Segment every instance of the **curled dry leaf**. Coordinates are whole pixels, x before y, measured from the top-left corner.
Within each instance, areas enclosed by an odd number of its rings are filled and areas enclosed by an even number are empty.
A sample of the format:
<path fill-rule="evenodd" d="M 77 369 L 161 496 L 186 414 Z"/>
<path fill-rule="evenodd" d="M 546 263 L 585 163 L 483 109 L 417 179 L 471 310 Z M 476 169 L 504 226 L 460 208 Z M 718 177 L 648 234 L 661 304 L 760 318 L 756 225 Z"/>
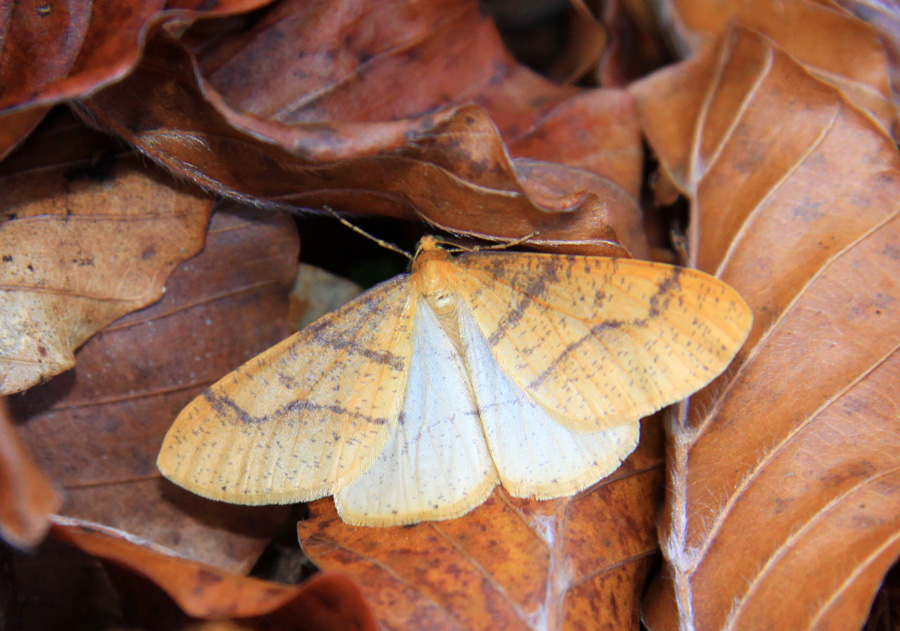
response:
<path fill-rule="evenodd" d="M 212 201 L 171 181 L 167 175 L 141 166 L 134 156 L 120 154 L 84 135 L 80 125 L 64 124 L 49 128 L 13 160 L 5 162 L 0 170 L 0 345 L 0 394 L 16 393 L 74 366 L 74 353 L 91 335 L 117 318 L 158 300 L 169 272 L 201 248 Z"/>
<path fill-rule="evenodd" d="M 608 43 L 607 33 L 592 12 L 586 0 L 571 0 L 568 7 L 566 35 L 561 43 L 562 49 L 545 75 L 558 83 L 567 84 L 574 83 L 587 74 L 600 58 Z M 546 16 L 541 16 L 544 20 L 537 20 L 538 24 L 548 21 Z M 514 11 L 519 3 L 511 3 Z"/>
<path fill-rule="evenodd" d="M 107 561 L 148 580 L 160 588 L 190 617 L 215 620 L 228 619 L 239 620 L 244 628 L 267 628 L 327 631 L 374 631 L 375 625 L 371 611 L 361 596 L 358 586 L 346 575 L 322 572 L 298 587 L 278 584 L 231 573 L 216 567 L 178 557 L 170 551 L 122 532 L 80 520 L 56 516 L 52 533 L 58 538 L 102 560 Z"/>
<path fill-rule="evenodd" d="M 875 30 L 863 21 L 829 1 L 789 0 L 757 0 L 751 3 L 741 0 L 666 0 L 659 3 L 659 10 L 670 29 L 670 34 L 685 54 L 697 52 L 710 45 L 732 20 L 763 33 L 819 79 L 839 88 L 851 102 L 871 115 L 887 132 L 892 129 L 897 118 L 897 110 L 892 97 L 888 59 L 884 48 Z"/>
<path fill-rule="evenodd" d="M 48 516 L 60 507 L 61 499 L 58 493 L 35 465 L 32 457 L 17 436 L 8 414 L 5 398 L 0 398 L 0 537 L 9 543 L 21 548 L 31 547 L 41 540 L 49 527 Z"/>
<path fill-rule="evenodd" d="M 671 58 L 660 32 L 660 27 L 652 13 L 649 3 L 637 2 L 629 0 L 603 0 L 602 19 L 610 40 L 597 68 L 597 74 L 600 84 L 607 87 L 623 87 L 632 81 L 663 65 Z"/>
<path fill-rule="evenodd" d="M 900 550 L 900 427 L 897 413 L 900 376 L 900 321 L 895 316 L 900 297 L 896 268 L 900 255 L 900 156 L 889 136 L 831 87 L 816 80 L 785 53 L 751 30 L 735 29 L 709 54 L 662 72 L 634 86 L 649 139 L 671 172 L 679 173 L 692 199 L 696 220 L 691 233 L 691 256 L 698 267 L 716 274 L 740 291 L 754 309 L 756 319 L 747 344 L 725 376 L 691 399 L 689 411 L 672 420 L 668 507 L 661 531 L 669 571 L 647 600 L 645 618 L 652 629 L 849 629 L 861 626 L 880 580 Z"/>
<path fill-rule="evenodd" d="M 37 0 L 26 0 L 4 4 L 0 9 L 0 40 L 3 44 L 0 62 L 0 158 L 6 156 L 40 121 L 50 106 L 66 100 L 81 97 L 125 76 L 137 63 L 148 31 L 154 24 L 173 19 L 184 21 L 206 16 L 222 16 L 251 10 L 267 4 L 270 0 L 223 0 L 213 4 L 192 0 L 182 0 L 174 5 L 163 0 L 143 1 L 101 2 L 88 1 L 61 5 Z"/>
<path fill-rule="evenodd" d="M 205 501 L 160 479 L 154 462 L 163 436 L 180 409 L 211 382 L 286 335 L 287 303 L 298 251 L 296 230 L 291 217 L 257 210 L 235 209 L 215 213 L 202 254 L 180 265 L 168 280 L 166 295 L 158 303 L 120 319 L 91 339 L 79 352 L 77 368 L 12 400 L 21 435 L 45 472 L 66 488 L 69 497 L 64 514 L 110 525 L 178 550 L 181 555 L 237 570 L 248 570 L 286 515 L 282 509 L 255 510 Z"/>
<path fill-rule="evenodd" d="M 347 525 L 338 516 L 330 497 L 310 504 L 310 518 L 297 524 L 304 551 L 325 570 L 344 570 L 355 575 L 382 628 L 392 630 L 418 629 L 441 630 L 577 630 L 632 629 L 638 626 L 638 601 L 657 545 L 652 520 L 661 492 L 661 438 L 658 425 L 653 418 L 644 420 L 640 445 L 612 477 L 572 498 L 540 502 L 512 498 L 498 488 L 486 502 L 464 518 L 388 529 L 359 528 Z"/>
<path fill-rule="evenodd" d="M 634 252 L 643 253 L 636 200 L 641 169 L 640 141 L 629 96 L 607 99 L 601 91 L 593 108 L 614 119 L 619 132 L 608 134 L 609 126 L 574 118 L 565 102 L 577 92 L 552 85 L 511 61 L 490 22 L 478 13 L 476 2 L 361 2 L 348 12 L 331 3 L 283 3 L 272 9 L 243 37 L 205 55 L 202 66 L 175 42 L 158 39 L 135 75 L 83 103 L 94 123 L 120 136 L 172 170 L 224 194 L 271 204 L 317 209 L 327 204 L 341 210 L 405 217 L 424 217 L 438 227 L 466 234 L 513 238 L 539 231 L 535 243 L 550 247 L 560 240 L 581 252 L 610 253 L 609 242 L 619 238 Z M 608 147 L 608 153 L 578 151 L 570 164 L 573 170 L 559 187 L 561 166 L 529 161 L 526 176 L 508 154 L 497 127 L 509 142 L 535 134 L 544 126 L 555 128 L 544 147 L 583 134 L 591 146 Z"/>

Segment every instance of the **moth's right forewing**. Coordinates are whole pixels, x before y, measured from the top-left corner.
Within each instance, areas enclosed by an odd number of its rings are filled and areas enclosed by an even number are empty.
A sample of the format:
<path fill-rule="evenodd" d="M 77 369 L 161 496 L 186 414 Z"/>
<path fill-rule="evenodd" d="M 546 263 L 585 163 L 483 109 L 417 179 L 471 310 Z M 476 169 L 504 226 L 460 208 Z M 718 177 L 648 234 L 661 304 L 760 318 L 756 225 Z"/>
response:
<path fill-rule="evenodd" d="M 286 503 L 309 500 L 335 492 L 355 479 L 377 457 L 397 423 L 410 363 L 413 302 L 410 298 L 408 278 L 406 274 L 379 285 L 225 376 L 182 411 L 166 436 L 157 464 L 168 479 L 202 496 L 242 504 Z"/>

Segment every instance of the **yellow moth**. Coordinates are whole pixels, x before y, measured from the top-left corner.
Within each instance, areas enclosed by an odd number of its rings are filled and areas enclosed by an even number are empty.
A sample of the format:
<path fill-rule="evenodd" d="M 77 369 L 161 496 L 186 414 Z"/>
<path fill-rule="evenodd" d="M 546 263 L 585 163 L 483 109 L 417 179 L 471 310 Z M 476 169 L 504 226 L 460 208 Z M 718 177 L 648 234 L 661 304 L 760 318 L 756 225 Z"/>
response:
<path fill-rule="evenodd" d="M 242 504 L 290 503 L 333 494 L 340 516 L 350 524 L 387 526 L 460 516 L 483 502 L 498 483 L 515 497 L 556 498 L 577 492 L 613 472 L 638 443 L 639 419 L 700 389 L 724 370 L 747 337 L 753 316 L 735 290 L 702 272 L 638 260 L 512 252 L 478 251 L 454 256 L 429 237 L 421 241 L 410 272 L 383 283 L 248 362 L 200 395 L 178 416 L 163 443 L 157 466 L 168 479 L 204 497 Z"/>

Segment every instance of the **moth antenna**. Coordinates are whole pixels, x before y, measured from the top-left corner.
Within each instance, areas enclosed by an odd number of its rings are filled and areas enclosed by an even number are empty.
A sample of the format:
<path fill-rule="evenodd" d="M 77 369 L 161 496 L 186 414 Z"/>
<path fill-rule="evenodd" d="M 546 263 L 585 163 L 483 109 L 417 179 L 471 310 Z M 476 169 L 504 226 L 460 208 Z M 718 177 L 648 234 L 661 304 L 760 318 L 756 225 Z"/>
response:
<path fill-rule="evenodd" d="M 499 250 L 517 246 L 532 239 L 540 234 L 539 231 L 535 231 L 529 234 L 508 242 L 498 243 L 488 246 L 478 247 L 477 250 Z"/>
<path fill-rule="evenodd" d="M 490 250 L 501 250 L 516 246 L 529 240 L 540 234 L 536 231 L 508 242 L 497 243 L 490 245 L 481 245 L 469 246 L 462 243 L 457 243 L 452 241 L 435 238 L 436 242 L 449 247 L 444 249 L 454 254 L 465 252 L 474 252 Z"/>
<path fill-rule="evenodd" d="M 381 239 L 367 232 L 339 215 L 338 213 L 328 206 L 323 206 L 324 210 L 333 216 L 341 223 L 347 227 L 371 240 L 381 246 L 387 249 L 402 255 L 411 261 L 413 260 L 413 256 L 397 246 Z"/>

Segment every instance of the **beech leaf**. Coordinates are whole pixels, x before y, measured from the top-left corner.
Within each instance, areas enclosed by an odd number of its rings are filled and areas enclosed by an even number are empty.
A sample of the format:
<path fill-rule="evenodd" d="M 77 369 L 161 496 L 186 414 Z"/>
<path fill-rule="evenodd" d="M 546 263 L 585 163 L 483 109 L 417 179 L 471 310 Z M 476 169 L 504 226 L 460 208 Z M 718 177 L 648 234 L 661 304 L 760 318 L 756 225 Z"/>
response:
<path fill-rule="evenodd" d="M 112 563 L 151 582 L 163 590 L 185 613 L 194 618 L 215 620 L 228 619 L 241 621 L 243 628 L 272 628 L 329 631 L 375 631 L 374 620 L 356 585 L 349 577 L 339 574 L 318 574 L 300 586 L 288 586 L 231 573 L 216 567 L 181 558 L 167 550 L 126 533 L 81 520 L 56 516 L 53 528 L 56 537 L 94 556 Z"/>
<path fill-rule="evenodd" d="M 0 40 L 3 44 L 0 64 L 0 160 L 4 157 L 37 126 L 51 105 L 83 96 L 125 76 L 137 63 L 149 30 L 157 23 L 174 19 L 182 21 L 207 16 L 223 16 L 255 9 L 272 0 L 221 0 L 212 5 L 194 0 L 180 1 L 175 5 L 160 0 L 146 1 L 98 2 L 86 0 L 64 4 L 47 3 L 42 0 L 25 0 L 0 6 Z"/>
<path fill-rule="evenodd" d="M 180 265 L 170 277 L 163 300 L 108 325 L 79 351 L 76 369 L 12 399 L 12 409 L 22 437 L 43 470 L 68 491 L 63 514 L 114 526 L 178 551 L 181 555 L 236 570 L 248 570 L 287 514 L 283 507 L 255 510 L 207 501 L 185 492 L 161 479 L 154 463 L 164 434 L 180 409 L 210 383 L 287 334 L 288 295 L 296 266 L 298 242 L 292 218 L 254 209 L 222 209 L 213 216 L 205 248 L 199 256 Z"/>
<path fill-rule="evenodd" d="M 80 126 L 62 120 L 60 125 L 49 127 L 15 158 L 5 162 L 0 170 L 0 385 L 0 394 L 19 392 L 74 366 L 74 353 L 90 336 L 119 317 L 156 301 L 161 296 L 167 276 L 178 263 L 192 256 L 202 247 L 211 201 L 200 193 L 186 189 L 158 171 L 142 167 L 135 156 L 108 150 L 110 146 L 88 136 L 86 143 Z M 60 152 L 59 143 L 68 147 Z"/>
<path fill-rule="evenodd" d="M 548 501 L 513 499 L 500 487 L 480 506 L 462 518 L 391 528 L 361 528 L 348 525 L 339 518 L 330 497 L 310 504 L 310 518 L 297 526 L 305 552 L 323 569 L 348 571 L 356 576 L 383 629 L 479 630 L 504 629 L 624 629 L 637 627 L 640 592 L 657 547 L 652 518 L 661 488 L 661 439 L 658 423 L 652 418 L 644 420 L 640 445 L 613 475 L 574 497 Z"/>
<path fill-rule="evenodd" d="M 900 156 L 890 137 L 841 93 L 810 75 L 793 58 L 756 32 L 736 27 L 704 55 L 653 75 L 633 87 L 650 140 L 670 172 L 677 174 L 691 198 L 695 220 L 689 239 L 693 264 L 726 280 L 744 296 L 755 312 L 754 329 L 729 371 L 698 394 L 670 422 L 669 494 L 661 532 L 668 570 L 647 599 L 645 618 L 651 629 L 859 628 L 881 579 L 899 552 L 900 430 L 896 384 L 900 378 L 900 321 L 894 316 L 900 295 L 896 271 L 900 253 Z"/>
<path fill-rule="evenodd" d="M 850 102 L 871 115 L 889 133 L 897 118 L 897 110 L 892 97 L 888 59 L 885 49 L 876 32 L 870 25 L 829 1 L 785 0 L 758 0 L 752 3 L 736 0 L 664 0 L 662 9 L 671 18 L 666 22 L 671 34 L 685 54 L 695 53 L 710 45 L 732 20 L 762 33 L 819 79 L 838 88 Z M 825 41 L 829 42 L 828 47 L 820 44 Z"/>
<path fill-rule="evenodd" d="M 19 548 L 27 548 L 39 543 L 49 527 L 48 516 L 60 507 L 62 500 L 58 493 L 36 466 L 33 458 L 17 436 L 8 413 L 5 399 L 0 399 L 0 537 Z"/>
<path fill-rule="evenodd" d="M 640 142 L 630 99 L 626 93 L 584 92 L 579 103 L 568 104 L 575 90 L 554 86 L 511 61 L 490 22 L 478 13 L 475 2 L 423 5 L 397 1 L 388 9 L 362 2 L 357 11 L 341 12 L 333 5 L 310 8 L 291 1 L 274 8 L 243 37 L 199 60 L 175 41 L 160 37 L 149 45 L 145 61 L 132 76 L 81 103 L 82 111 L 93 123 L 127 140 L 169 169 L 220 193 L 269 205 L 316 209 L 327 205 L 342 210 L 425 220 L 440 228 L 470 235 L 509 239 L 538 232 L 532 243 L 549 249 L 563 242 L 573 251 L 622 255 L 617 239 L 638 255 L 645 251 L 637 204 L 641 166 Z M 574 150 L 570 166 L 511 159 L 503 142 L 522 142 L 524 155 L 533 155 L 542 134 L 544 148 L 559 145 L 582 134 L 584 150 Z M 460 56 L 452 73 L 442 71 L 456 51 Z M 591 113 L 596 125 L 588 124 L 578 113 Z"/>

